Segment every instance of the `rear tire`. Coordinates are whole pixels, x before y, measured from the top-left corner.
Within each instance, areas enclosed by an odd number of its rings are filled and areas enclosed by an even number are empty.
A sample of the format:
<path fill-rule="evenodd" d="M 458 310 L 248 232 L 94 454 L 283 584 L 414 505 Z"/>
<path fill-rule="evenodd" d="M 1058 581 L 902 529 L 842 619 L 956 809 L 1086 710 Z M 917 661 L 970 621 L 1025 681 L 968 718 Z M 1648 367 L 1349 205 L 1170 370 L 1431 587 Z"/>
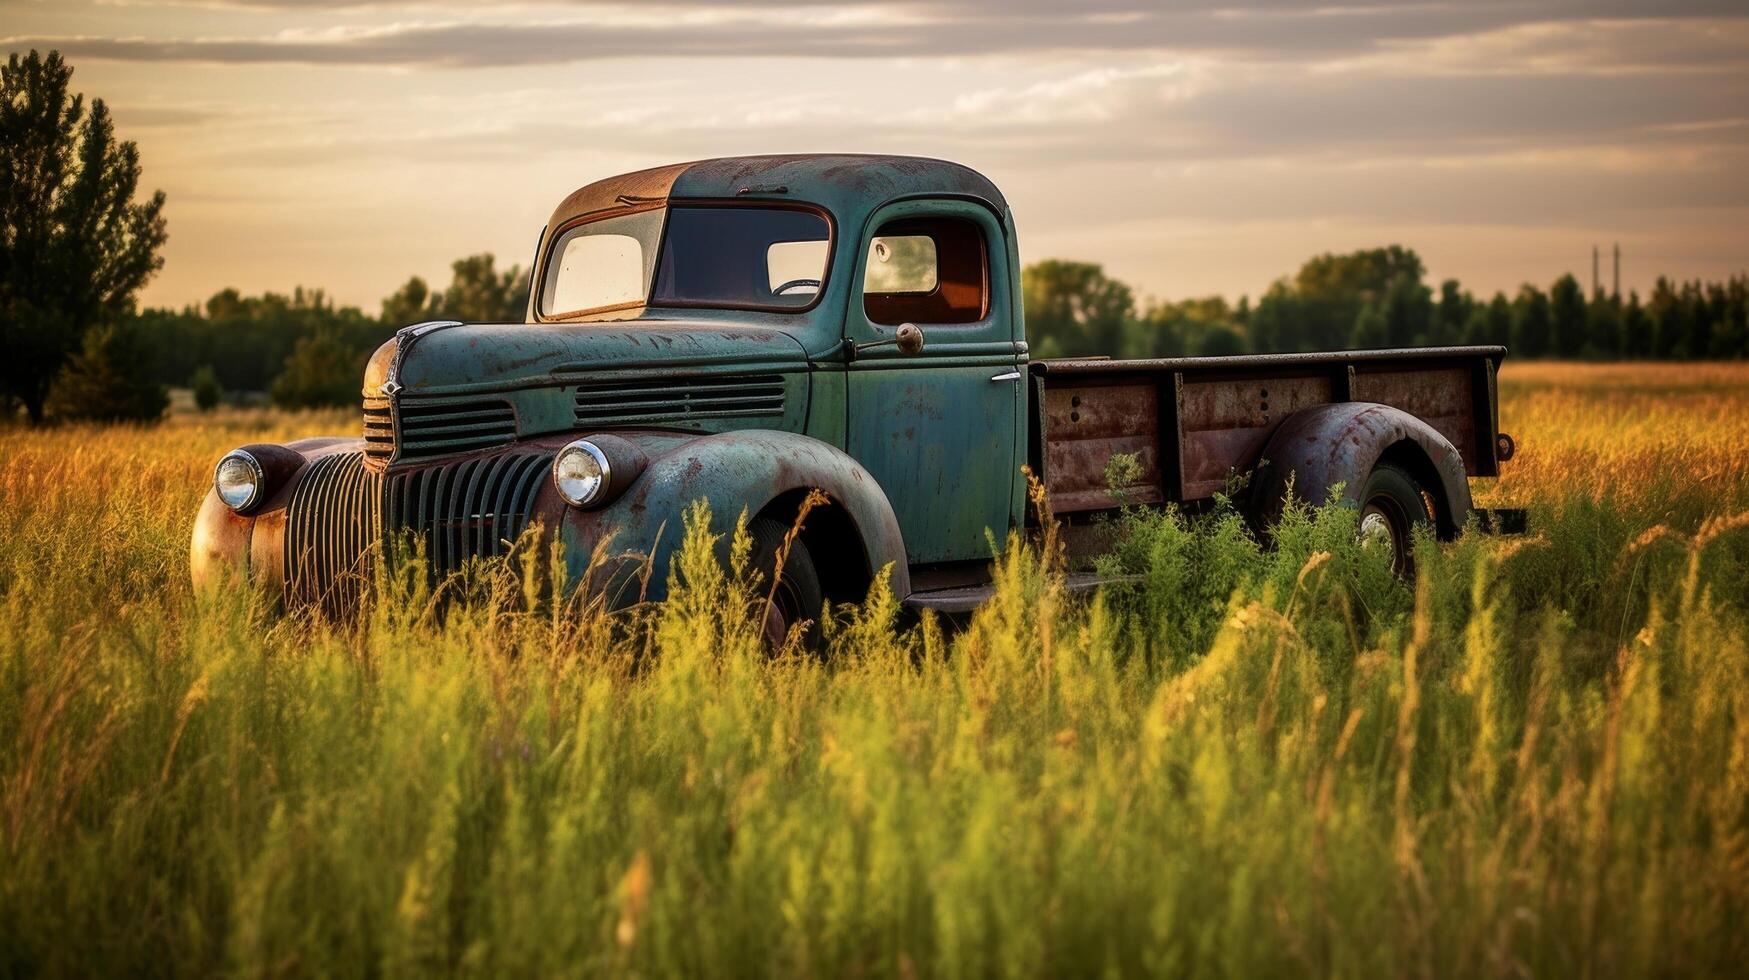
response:
<path fill-rule="evenodd" d="M 1363 547 L 1387 547 L 1393 570 L 1403 579 L 1413 577 L 1413 536 L 1416 528 L 1431 529 L 1434 519 L 1424 490 L 1407 471 L 1391 463 L 1378 463 L 1368 476 L 1359 495 L 1360 512 L 1358 533 Z"/>
<path fill-rule="evenodd" d="M 767 517 L 759 517 L 748 523 L 748 531 L 753 543 L 751 558 L 759 578 L 757 589 L 762 605 L 768 593 L 772 600 L 763 610 L 765 639 L 768 649 L 774 653 L 781 650 L 792 628 L 803 621 L 809 622 L 803 637 L 804 645 L 812 645 L 819 636 L 819 625 L 824 605 L 823 592 L 817 570 L 806 544 L 799 536 L 792 541 L 774 591 L 772 587 L 774 567 L 790 525 Z"/>

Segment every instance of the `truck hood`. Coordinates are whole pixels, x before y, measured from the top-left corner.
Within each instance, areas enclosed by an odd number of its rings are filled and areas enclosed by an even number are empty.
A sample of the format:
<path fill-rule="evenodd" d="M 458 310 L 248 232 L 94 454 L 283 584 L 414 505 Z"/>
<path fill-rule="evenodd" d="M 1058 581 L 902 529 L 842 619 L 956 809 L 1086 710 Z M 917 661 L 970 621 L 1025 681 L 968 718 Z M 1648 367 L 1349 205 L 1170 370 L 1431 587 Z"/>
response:
<path fill-rule="evenodd" d="M 475 393 L 580 380 L 598 380 L 606 373 L 714 373 L 718 371 L 795 371 L 807 363 L 805 350 L 799 341 L 783 331 L 723 322 L 648 319 L 605 323 L 559 324 L 436 324 L 405 328 L 376 351 L 366 368 L 363 394 L 375 396 L 391 380 L 408 396 Z"/>
<path fill-rule="evenodd" d="M 747 428 L 804 431 L 808 414 L 811 375 L 805 350 L 799 341 L 779 329 L 723 322 L 647 319 L 609 323 L 565 324 L 424 324 L 403 329 L 372 356 L 363 379 L 367 441 L 379 446 L 393 443 L 395 460 L 433 459 L 543 434 L 641 428 L 708 433 Z M 398 424 L 390 423 L 387 405 L 399 405 Z"/>

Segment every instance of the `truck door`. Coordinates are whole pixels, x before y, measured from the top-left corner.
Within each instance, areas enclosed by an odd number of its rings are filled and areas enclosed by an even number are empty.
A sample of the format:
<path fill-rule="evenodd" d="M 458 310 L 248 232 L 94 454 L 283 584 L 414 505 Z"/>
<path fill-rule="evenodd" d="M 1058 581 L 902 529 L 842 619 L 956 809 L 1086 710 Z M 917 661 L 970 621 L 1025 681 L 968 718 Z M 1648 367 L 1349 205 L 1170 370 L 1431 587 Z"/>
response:
<path fill-rule="evenodd" d="M 1012 522 L 1026 371 L 1013 310 L 1013 274 L 1002 221 L 981 205 L 958 201 L 907 201 L 883 207 L 867 225 L 860 246 L 846 318 L 847 339 L 859 344 L 892 340 L 900 324 L 913 323 L 923 330 L 923 351 L 907 355 L 889 344 L 860 351 L 847 368 L 846 448 L 876 477 L 896 511 L 911 564 L 990 558 L 986 528 L 1002 542 Z"/>

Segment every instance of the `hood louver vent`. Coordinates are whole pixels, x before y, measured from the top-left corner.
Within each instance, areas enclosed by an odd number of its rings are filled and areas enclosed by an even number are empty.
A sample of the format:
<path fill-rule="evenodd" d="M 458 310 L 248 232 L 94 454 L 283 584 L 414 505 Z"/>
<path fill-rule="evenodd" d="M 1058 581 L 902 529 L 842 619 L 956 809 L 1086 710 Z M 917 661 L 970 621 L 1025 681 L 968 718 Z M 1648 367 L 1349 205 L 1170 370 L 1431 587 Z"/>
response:
<path fill-rule="evenodd" d="M 651 425 L 671 425 L 713 419 L 783 416 L 786 386 L 783 375 L 771 374 L 728 378 L 668 379 L 578 386 L 575 396 L 575 417 L 578 427 Z"/>
<path fill-rule="evenodd" d="M 366 455 L 377 461 L 404 461 L 462 454 L 506 445 L 514 441 L 517 434 L 515 413 L 507 402 L 497 399 L 426 401 L 403 400 L 398 407 L 399 428 L 398 437 L 388 398 L 365 398 L 363 430 Z"/>

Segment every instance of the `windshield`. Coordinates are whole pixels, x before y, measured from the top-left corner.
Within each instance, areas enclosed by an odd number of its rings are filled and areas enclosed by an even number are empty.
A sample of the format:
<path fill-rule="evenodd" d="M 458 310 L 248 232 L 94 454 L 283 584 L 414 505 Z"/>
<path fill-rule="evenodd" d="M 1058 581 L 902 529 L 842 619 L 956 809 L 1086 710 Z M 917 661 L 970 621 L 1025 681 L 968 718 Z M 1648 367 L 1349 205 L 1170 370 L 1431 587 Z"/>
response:
<path fill-rule="evenodd" d="M 540 311 L 547 316 L 572 315 L 642 305 L 794 310 L 810 308 L 822 286 L 829 254 L 831 225 L 821 213 L 797 208 L 678 205 L 670 208 L 602 219 L 569 229 L 553 244 L 541 294 Z"/>

